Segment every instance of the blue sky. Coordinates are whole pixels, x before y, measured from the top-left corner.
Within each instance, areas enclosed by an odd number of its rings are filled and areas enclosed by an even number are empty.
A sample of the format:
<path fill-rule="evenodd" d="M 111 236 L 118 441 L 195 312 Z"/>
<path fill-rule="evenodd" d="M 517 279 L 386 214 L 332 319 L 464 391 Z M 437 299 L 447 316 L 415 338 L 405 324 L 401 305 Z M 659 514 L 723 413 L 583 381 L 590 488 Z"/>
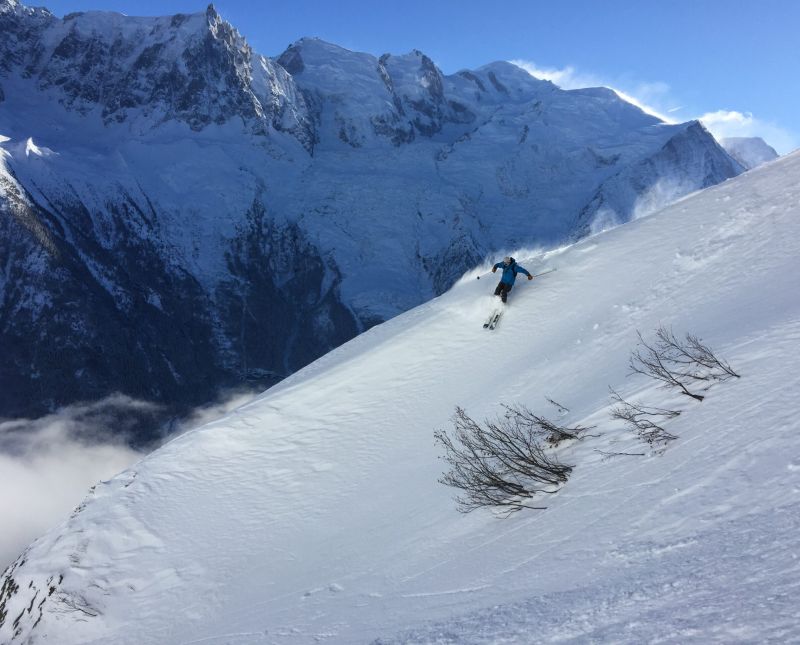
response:
<path fill-rule="evenodd" d="M 594 85 L 609 85 L 671 120 L 680 121 L 701 117 L 710 130 L 721 136 L 762 136 L 782 154 L 800 146 L 800 39 L 797 32 L 800 21 L 800 0 L 527 0 L 478 1 L 466 0 L 402 0 L 398 1 L 314 0 L 271 1 L 217 0 L 216 9 L 239 30 L 259 53 L 275 56 L 301 36 L 316 36 L 351 49 L 375 54 L 408 52 L 415 47 L 430 56 L 446 74 L 498 60 L 515 61 L 567 88 Z M 161 15 L 205 10 L 204 1 L 181 0 L 44 0 L 44 4 L 57 15 L 91 9 L 113 10 L 132 15 Z"/>

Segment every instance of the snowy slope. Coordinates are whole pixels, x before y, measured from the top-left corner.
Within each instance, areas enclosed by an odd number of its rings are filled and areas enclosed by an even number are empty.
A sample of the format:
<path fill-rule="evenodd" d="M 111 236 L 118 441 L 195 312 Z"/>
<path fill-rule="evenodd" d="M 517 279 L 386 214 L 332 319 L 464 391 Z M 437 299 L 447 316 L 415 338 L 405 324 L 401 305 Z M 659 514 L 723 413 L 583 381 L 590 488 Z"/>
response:
<path fill-rule="evenodd" d="M 515 287 L 507 312 L 494 333 L 481 329 L 495 279 L 483 267 L 442 296 L 361 335 L 219 421 L 182 435 L 109 482 L 101 482 L 69 520 L 36 542 L 6 572 L 0 599 L 0 641 L 78 643 L 288 643 L 568 641 L 754 642 L 798 640 L 800 491 L 797 408 L 800 307 L 796 290 L 800 256 L 800 153 L 680 201 L 660 213 L 550 253 L 522 252 L 517 256 L 531 271 L 557 265 L 559 271 Z M 435 482 L 442 471 L 431 432 L 446 426 L 456 404 L 477 418 L 496 414 L 500 403 L 524 403 L 552 417 L 545 396 L 571 409 L 565 422 L 597 425 L 595 436 L 562 448 L 561 459 L 576 465 L 573 476 L 542 512 L 523 512 L 504 520 L 480 511 L 464 516 L 455 512 L 450 491 Z M 625 373 L 638 329 L 647 335 L 660 324 L 698 334 L 744 376 L 712 388 L 702 403 L 690 402 Z M 659 457 L 608 419 L 609 384 L 628 397 L 643 396 L 653 405 L 680 406 L 684 413 L 668 426 L 680 438 Z M 595 450 L 649 454 L 606 459 Z"/>

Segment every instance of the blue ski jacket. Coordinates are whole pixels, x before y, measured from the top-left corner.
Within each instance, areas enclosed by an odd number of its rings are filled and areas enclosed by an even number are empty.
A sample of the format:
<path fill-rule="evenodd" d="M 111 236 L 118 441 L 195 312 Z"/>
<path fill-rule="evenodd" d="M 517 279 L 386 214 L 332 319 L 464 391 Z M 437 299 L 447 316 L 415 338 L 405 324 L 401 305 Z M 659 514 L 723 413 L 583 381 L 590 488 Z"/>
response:
<path fill-rule="evenodd" d="M 506 266 L 502 261 L 494 265 L 494 269 L 503 269 L 501 280 L 502 283 L 513 285 L 515 281 L 517 273 L 522 273 L 528 276 L 532 275 L 527 270 L 512 260 L 511 264 Z"/>

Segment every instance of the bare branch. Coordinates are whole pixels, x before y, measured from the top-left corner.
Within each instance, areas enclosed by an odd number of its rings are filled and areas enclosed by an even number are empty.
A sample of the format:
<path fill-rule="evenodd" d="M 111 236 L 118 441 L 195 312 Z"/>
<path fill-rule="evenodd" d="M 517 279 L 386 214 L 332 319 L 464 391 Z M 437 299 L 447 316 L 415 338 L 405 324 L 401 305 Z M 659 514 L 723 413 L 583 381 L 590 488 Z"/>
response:
<path fill-rule="evenodd" d="M 434 432 L 435 442 L 444 449 L 443 459 L 449 468 L 438 481 L 443 484 L 461 491 L 456 498 L 458 510 L 466 513 L 481 507 L 494 507 L 507 516 L 523 509 L 544 509 L 530 503 L 531 498 L 540 494 L 554 494 L 566 480 L 573 467 L 560 463 L 546 453 L 539 438 L 551 436 L 556 425 L 543 426 L 540 421 L 545 421 L 525 408 L 507 407 L 504 416 L 480 424 L 466 414 L 462 408 L 457 407 L 453 419 L 452 433 L 442 430 Z M 573 428 L 567 433 L 576 438 L 582 428 Z"/>
<path fill-rule="evenodd" d="M 664 383 L 666 387 L 673 387 L 678 389 L 684 394 L 699 401 L 703 400 L 704 396 L 691 392 L 680 378 L 681 374 L 676 373 L 672 367 L 669 354 L 661 344 L 649 345 L 638 330 L 639 343 L 643 349 L 636 349 L 631 353 L 630 362 L 631 373 L 638 373 L 655 379 Z"/>
<path fill-rule="evenodd" d="M 679 411 L 663 409 L 625 401 L 614 389 L 610 388 L 612 397 L 617 404 L 611 411 L 611 417 L 620 420 L 631 426 L 638 436 L 647 443 L 652 445 L 661 443 L 665 445 L 678 437 L 665 430 L 661 424 L 665 421 L 681 415 Z"/>
<path fill-rule="evenodd" d="M 586 432 L 595 426 L 585 427 L 578 425 L 574 427 L 562 426 L 544 417 L 539 416 L 530 411 L 526 406 L 503 406 L 506 410 L 506 417 L 515 418 L 535 435 L 543 437 L 548 444 L 555 446 L 566 440 L 580 440 L 586 437 Z"/>
<path fill-rule="evenodd" d="M 686 351 L 693 361 L 709 370 L 712 378 L 719 381 L 723 381 L 732 378 L 739 378 L 742 376 L 735 372 L 731 366 L 724 360 L 716 356 L 710 348 L 702 343 L 699 338 L 687 333 L 686 338 L 687 347 Z"/>
<path fill-rule="evenodd" d="M 638 453 L 616 452 L 612 452 L 604 451 L 597 449 L 593 451 L 598 453 L 604 457 L 604 459 L 608 459 L 619 456 L 646 456 L 645 453 Z"/>
<path fill-rule="evenodd" d="M 702 402 L 704 397 L 689 389 L 690 383 L 704 383 L 719 382 L 740 377 L 727 362 L 720 358 L 696 336 L 687 333 L 685 340 L 679 340 L 672 330 L 661 326 L 656 331 L 656 340 L 651 344 L 646 342 L 638 331 L 640 347 L 632 352 L 630 360 L 631 373 L 640 373 L 663 382 L 665 386 L 677 388 L 684 394 Z"/>
<path fill-rule="evenodd" d="M 564 414 L 569 413 L 569 409 L 559 403 L 548 397 L 545 397 L 546 400 L 557 409 L 559 413 Z"/>

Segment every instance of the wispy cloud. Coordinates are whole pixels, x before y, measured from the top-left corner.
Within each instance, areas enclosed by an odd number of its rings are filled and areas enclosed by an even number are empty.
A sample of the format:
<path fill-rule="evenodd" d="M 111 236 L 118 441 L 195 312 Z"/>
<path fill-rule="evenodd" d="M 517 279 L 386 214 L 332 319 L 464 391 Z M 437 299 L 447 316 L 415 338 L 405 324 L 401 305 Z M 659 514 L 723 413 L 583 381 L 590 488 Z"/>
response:
<path fill-rule="evenodd" d="M 221 395 L 218 401 L 196 408 L 175 424 L 168 439 L 172 439 L 185 432 L 217 420 L 255 399 L 261 393 L 253 390 L 235 389 L 227 391 Z"/>
<path fill-rule="evenodd" d="M 101 480 L 110 478 L 140 458 L 141 454 L 123 444 L 121 438 L 115 437 L 113 419 L 121 419 L 120 413 L 125 409 L 141 412 L 148 404 L 121 397 L 94 404 L 70 406 L 59 413 L 32 420 L 24 419 L 0 422 L 0 480 L 2 487 L 0 498 L 0 515 L 3 519 L 3 528 L 0 532 L 0 571 L 12 562 L 27 545 L 66 516 L 83 498 L 91 486 Z"/>
<path fill-rule="evenodd" d="M 592 73 L 579 70 L 572 66 L 557 68 L 541 66 L 532 61 L 518 59 L 510 61 L 538 78 L 550 81 L 564 89 L 578 89 L 588 87 L 606 87 L 615 91 L 620 97 L 652 115 L 668 123 L 698 119 L 718 139 L 729 137 L 761 137 L 782 155 L 799 147 L 800 141 L 797 135 L 773 123 L 759 118 L 748 112 L 721 110 L 706 113 L 701 116 L 681 114 L 685 109 L 681 102 L 676 99 L 669 84 L 662 81 L 650 82 L 632 82 L 625 80 L 608 79 Z"/>

